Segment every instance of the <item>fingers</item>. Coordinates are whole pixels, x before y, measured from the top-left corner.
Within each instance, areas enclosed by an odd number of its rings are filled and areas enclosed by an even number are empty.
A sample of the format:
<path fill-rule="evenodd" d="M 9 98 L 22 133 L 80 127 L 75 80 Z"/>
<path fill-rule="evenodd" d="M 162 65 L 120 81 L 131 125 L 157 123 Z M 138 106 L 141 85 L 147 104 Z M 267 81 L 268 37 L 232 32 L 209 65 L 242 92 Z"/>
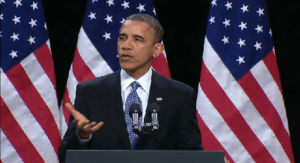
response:
<path fill-rule="evenodd" d="M 86 123 L 89 123 L 89 120 L 82 114 L 73 107 L 70 103 L 66 103 L 65 105 L 71 113 L 73 115 L 74 119 L 73 124 L 76 126 L 85 126 Z"/>
<path fill-rule="evenodd" d="M 73 107 L 72 104 L 68 103 L 65 104 L 65 105 L 71 113 L 72 114 L 74 118 L 73 123 L 78 131 L 79 131 L 82 137 L 86 137 L 98 130 L 103 126 L 104 122 L 98 122 L 100 123 L 92 122 L 90 124 L 90 120 L 89 120 L 82 114 Z"/>
<path fill-rule="evenodd" d="M 225 157 L 224 158 L 225 163 L 230 163 L 228 159 Z"/>
<path fill-rule="evenodd" d="M 104 122 L 98 122 L 100 123 L 93 122 L 88 124 L 83 128 L 84 131 L 91 134 L 98 130 L 103 126 Z"/>
<path fill-rule="evenodd" d="M 90 122 L 88 119 L 74 119 L 73 124 L 75 125 L 76 129 L 83 130 L 81 129 L 85 129 L 83 128 L 88 125 Z"/>
<path fill-rule="evenodd" d="M 90 123 L 86 125 L 80 130 L 78 130 L 81 135 L 81 137 L 86 139 L 90 137 L 89 136 L 98 130 L 103 126 L 104 122 L 98 122 L 100 123 L 93 122 L 91 123 Z"/>
<path fill-rule="evenodd" d="M 100 129 L 104 124 L 104 122 L 100 121 L 102 122 L 100 122 L 93 127 L 92 130 L 94 132 Z"/>

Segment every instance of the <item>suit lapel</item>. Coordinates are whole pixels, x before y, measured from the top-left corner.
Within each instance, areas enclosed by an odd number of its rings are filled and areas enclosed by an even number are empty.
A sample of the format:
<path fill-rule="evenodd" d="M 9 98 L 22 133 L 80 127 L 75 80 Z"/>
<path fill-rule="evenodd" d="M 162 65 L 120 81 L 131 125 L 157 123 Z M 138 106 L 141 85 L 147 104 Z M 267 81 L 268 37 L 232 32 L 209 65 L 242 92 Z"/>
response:
<path fill-rule="evenodd" d="M 151 122 L 151 115 L 149 114 L 151 109 L 149 106 L 153 103 L 157 103 L 162 110 L 164 103 L 163 98 L 164 100 L 165 94 L 166 93 L 164 90 L 167 85 L 167 84 L 161 81 L 161 79 L 162 77 L 153 70 L 152 77 L 152 78 L 149 95 L 148 102 L 148 104 L 145 117 L 144 120 L 144 122 Z M 159 112 L 162 113 L 162 111 Z"/>
<path fill-rule="evenodd" d="M 109 117 L 115 121 L 114 124 L 113 122 L 114 128 L 120 139 L 121 139 L 125 142 L 126 146 L 126 148 L 130 148 L 130 144 L 128 132 L 123 109 L 123 106 L 121 94 L 120 75 L 120 70 L 113 74 L 113 75 L 110 81 L 108 81 L 107 85 L 107 89 L 103 91 L 104 95 L 108 95 L 104 98 L 106 99 L 107 108 L 109 108 Z"/>

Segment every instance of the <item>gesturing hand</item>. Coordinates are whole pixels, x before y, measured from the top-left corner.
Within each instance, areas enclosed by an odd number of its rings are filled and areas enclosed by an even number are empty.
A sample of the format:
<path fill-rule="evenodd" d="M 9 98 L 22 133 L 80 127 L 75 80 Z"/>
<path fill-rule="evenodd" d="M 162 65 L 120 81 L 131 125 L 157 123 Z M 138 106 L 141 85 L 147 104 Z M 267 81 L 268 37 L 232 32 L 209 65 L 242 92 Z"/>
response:
<path fill-rule="evenodd" d="M 80 134 L 81 138 L 86 139 L 88 139 L 90 136 L 92 134 L 103 126 L 104 122 L 102 122 L 102 121 L 98 123 L 96 122 L 91 122 L 90 124 L 90 120 L 89 120 L 82 114 L 73 107 L 70 103 L 66 103 L 65 105 L 71 113 L 72 114 L 74 118 L 73 123 Z"/>

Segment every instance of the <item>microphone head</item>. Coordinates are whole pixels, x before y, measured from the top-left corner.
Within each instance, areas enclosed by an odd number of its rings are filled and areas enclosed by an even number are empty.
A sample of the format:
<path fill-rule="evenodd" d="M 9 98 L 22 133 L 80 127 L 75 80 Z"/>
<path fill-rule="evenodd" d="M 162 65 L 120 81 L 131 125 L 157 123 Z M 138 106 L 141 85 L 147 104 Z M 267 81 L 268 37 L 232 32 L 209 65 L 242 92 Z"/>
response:
<path fill-rule="evenodd" d="M 159 105 L 156 103 L 151 103 L 150 106 L 150 112 L 153 113 L 158 113 L 159 111 Z"/>
<path fill-rule="evenodd" d="M 130 114 L 131 118 L 133 113 L 138 113 L 139 118 L 140 117 L 142 113 L 141 112 L 141 108 L 139 104 L 135 103 L 133 103 L 130 107 L 129 112 L 129 116 Z"/>

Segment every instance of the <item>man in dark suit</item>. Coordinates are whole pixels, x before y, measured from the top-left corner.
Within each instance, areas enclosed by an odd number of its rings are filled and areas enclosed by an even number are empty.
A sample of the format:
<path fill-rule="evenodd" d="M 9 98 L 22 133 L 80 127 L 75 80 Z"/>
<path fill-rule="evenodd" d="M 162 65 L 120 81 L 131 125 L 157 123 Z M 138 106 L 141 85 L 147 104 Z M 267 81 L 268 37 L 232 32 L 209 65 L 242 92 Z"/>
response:
<path fill-rule="evenodd" d="M 200 132 L 197 123 L 195 102 L 196 98 L 193 88 L 187 85 L 177 81 L 168 79 L 156 73 L 151 67 L 152 58 L 159 56 L 164 49 L 161 39 L 163 34 L 162 27 L 156 19 L 148 15 L 142 14 L 134 14 L 126 19 L 121 28 L 118 43 L 118 53 L 121 70 L 111 74 L 82 83 L 77 85 L 75 104 L 76 111 L 69 103 L 67 106 L 71 112 L 70 123 L 59 150 L 59 157 L 60 161 L 64 160 L 66 150 L 69 149 L 203 149 L 201 141 Z M 160 109 L 158 118 L 159 124 L 159 129 L 153 133 L 149 133 L 146 140 L 144 137 L 139 137 L 132 132 L 132 121 L 129 117 L 128 108 L 133 103 L 138 103 L 142 110 L 142 114 L 140 121 L 146 123 L 151 121 L 151 117 L 149 113 L 149 105 L 153 103 L 157 103 Z"/>

